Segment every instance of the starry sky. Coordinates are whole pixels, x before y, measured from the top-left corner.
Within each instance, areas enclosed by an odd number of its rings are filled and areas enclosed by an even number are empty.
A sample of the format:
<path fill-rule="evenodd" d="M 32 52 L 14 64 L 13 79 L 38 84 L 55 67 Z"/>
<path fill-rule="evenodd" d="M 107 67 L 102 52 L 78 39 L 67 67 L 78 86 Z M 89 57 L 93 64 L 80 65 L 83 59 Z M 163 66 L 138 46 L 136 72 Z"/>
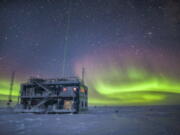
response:
<path fill-rule="evenodd" d="M 82 0 L 0 0 L 0 95 L 0 99 L 4 100 L 2 95 L 7 95 L 8 93 L 10 76 L 12 71 L 16 71 L 16 80 L 13 95 L 17 96 L 20 83 L 26 80 L 31 76 L 47 78 L 55 78 L 65 76 L 81 76 L 82 67 L 86 68 L 85 81 L 89 88 L 89 103 L 97 105 L 153 105 L 180 104 L 180 65 L 179 61 L 180 57 L 180 1 L 176 0 Z"/>

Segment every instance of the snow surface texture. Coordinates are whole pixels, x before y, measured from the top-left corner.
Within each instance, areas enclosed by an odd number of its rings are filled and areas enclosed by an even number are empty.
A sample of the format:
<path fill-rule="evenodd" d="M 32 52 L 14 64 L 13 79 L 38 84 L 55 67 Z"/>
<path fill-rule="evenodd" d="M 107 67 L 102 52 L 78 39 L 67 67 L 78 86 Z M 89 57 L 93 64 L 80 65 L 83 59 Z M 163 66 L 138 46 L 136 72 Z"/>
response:
<path fill-rule="evenodd" d="M 12 112 L 12 110 L 8 110 L 0 109 L 0 135 L 81 135 L 141 135 L 180 135 L 180 106 L 149 106 L 147 107 L 90 107 L 88 112 L 83 113 L 79 114 L 31 114 L 19 113 L 17 114 Z"/>

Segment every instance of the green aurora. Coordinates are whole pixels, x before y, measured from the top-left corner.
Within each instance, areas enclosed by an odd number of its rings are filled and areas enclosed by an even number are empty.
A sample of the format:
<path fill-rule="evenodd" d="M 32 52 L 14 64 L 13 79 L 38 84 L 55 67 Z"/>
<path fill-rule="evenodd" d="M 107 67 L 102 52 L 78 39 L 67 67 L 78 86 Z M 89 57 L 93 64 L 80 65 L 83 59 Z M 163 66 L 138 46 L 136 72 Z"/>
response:
<path fill-rule="evenodd" d="M 155 104 L 174 104 L 179 103 L 180 89 L 180 85 L 177 81 L 172 79 L 168 79 L 165 77 L 161 75 L 162 76 L 156 76 L 146 72 L 135 69 L 128 69 L 127 72 L 115 72 L 113 73 L 107 72 L 105 76 L 104 72 L 103 75 L 96 79 L 93 88 L 97 90 L 97 92 L 106 97 L 110 99 L 106 101 L 102 101 L 95 99 L 90 99 L 90 103 L 97 103 L 104 104 L 125 105 L 134 105 Z M 173 100 L 169 102 L 165 101 L 169 98 L 175 98 L 176 101 L 172 103 Z"/>
<path fill-rule="evenodd" d="M 9 91 L 10 87 L 10 80 L 0 79 L 0 100 L 4 100 L 2 101 L 7 100 L 8 100 Z M 20 83 L 16 81 L 15 80 L 13 87 L 12 96 L 14 101 L 15 100 L 16 102 L 17 98 L 15 98 L 19 95 L 20 85 Z"/>
<path fill-rule="evenodd" d="M 109 80 L 107 81 L 102 78 L 96 83 L 95 88 L 102 94 L 110 94 L 118 92 L 131 92 L 144 91 L 167 92 L 176 93 L 180 93 L 180 84 L 174 80 L 165 78 L 166 77 L 152 75 L 142 72 L 139 71 L 134 69 L 129 69 L 131 70 L 128 70 L 127 74 L 122 76 L 117 77 L 118 74 L 115 75 L 117 76 L 112 76 L 115 74 L 107 74 L 108 78 L 115 78 L 117 79 L 112 81 L 114 82 L 108 83 L 110 82 Z M 128 78 L 128 81 L 121 84 L 122 81 L 123 83 L 123 80 L 127 80 Z M 124 77 L 125 76 L 127 77 Z M 117 82 L 119 83 L 116 83 Z"/>
<path fill-rule="evenodd" d="M 75 71 L 78 76 L 81 76 L 81 67 L 85 67 L 86 71 L 86 75 L 85 80 L 89 88 L 89 104 L 100 105 L 169 105 L 180 104 L 180 83 L 178 75 L 179 71 L 176 66 L 170 66 L 177 63 L 174 58 L 168 55 L 162 57 L 158 51 L 153 50 L 149 50 L 145 51 L 146 53 L 137 56 L 133 50 L 116 50 L 112 50 L 112 54 L 110 50 L 102 52 L 102 51 L 98 52 L 98 56 L 94 55 L 88 55 L 77 63 L 76 64 Z M 151 55 L 152 51 L 154 55 Z"/>
<path fill-rule="evenodd" d="M 120 71 L 113 69 L 110 70 L 114 72 L 105 71 L 107 72 L 105 74 L 104 71 L 97 71 L 99 72 L 98 76 L 94 79 L 87 78 L 86 82 L 89 87 L 89 103 L 93 105 L 147 105 L 170 104 L 179 104 L 180 102 L 179 95 L 180 97 L 180 86 L 179 82 L 174 79 L 169 79 L 166 77 L 161 75 L 157 76 L 153 75 L 152 73 L 148 73 L 143 70 L 132 68 L 131 68 L 126 71 L 120 72 Z M 3 100 L 7 100 L 7 99 L 9 92 L 10 81 L 9 80 L 1 79 L 0 82 L 0 99 Z M 13 89 L 12 96 L 17 97 L 19 93 L 20 87 L 20 83 L 16 81 L 14 84 Z M 17 101 L 17 98 L 13 98 L 13 100 Z M 91 75 L 88 76 L 92 77 Z M 99 95 L 101 96 L 96 96 Z"/>

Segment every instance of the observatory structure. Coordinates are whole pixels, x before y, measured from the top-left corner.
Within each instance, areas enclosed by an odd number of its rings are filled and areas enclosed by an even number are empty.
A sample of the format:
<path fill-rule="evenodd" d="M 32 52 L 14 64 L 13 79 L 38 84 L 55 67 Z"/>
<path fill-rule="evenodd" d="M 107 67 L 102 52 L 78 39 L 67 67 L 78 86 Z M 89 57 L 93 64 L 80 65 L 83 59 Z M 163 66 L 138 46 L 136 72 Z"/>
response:
<path fill-rule="evenodd" d="M 18 100 L 18 104 L 16 108 L 16 112 L 21 112 L 46 113 L 67 113 L 65 112 L 77 113 L 88 109 L 88 89 L 85 85 L 83 81 L 76 77 L 69 77 L 67 78 L 46 79 L 36 78 L 32 78 L 28 80 L 28 82 L 21 84 L 21 86 L 20 95 Z"/>

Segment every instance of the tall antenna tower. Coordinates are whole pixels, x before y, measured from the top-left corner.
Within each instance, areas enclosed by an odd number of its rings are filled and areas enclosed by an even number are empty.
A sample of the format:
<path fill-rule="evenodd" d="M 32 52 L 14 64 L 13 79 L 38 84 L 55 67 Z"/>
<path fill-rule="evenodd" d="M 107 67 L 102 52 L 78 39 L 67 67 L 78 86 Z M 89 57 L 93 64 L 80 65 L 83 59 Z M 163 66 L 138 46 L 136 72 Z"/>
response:
<path fill-rule="evenodd" d="M 82 83 L 84 83 L 85 72 L 85 68 L 83 66 L 82 71 Z"/>
<path fill-rule="evenodd" d="M 14 82 L 15 76 L 15 71 L 13 71 L 11 75 L 10 87 L 9 91 L 8 102 L 7 103 L 8 107 L 11 105 L 12 101 L 12 94 Z"/>

